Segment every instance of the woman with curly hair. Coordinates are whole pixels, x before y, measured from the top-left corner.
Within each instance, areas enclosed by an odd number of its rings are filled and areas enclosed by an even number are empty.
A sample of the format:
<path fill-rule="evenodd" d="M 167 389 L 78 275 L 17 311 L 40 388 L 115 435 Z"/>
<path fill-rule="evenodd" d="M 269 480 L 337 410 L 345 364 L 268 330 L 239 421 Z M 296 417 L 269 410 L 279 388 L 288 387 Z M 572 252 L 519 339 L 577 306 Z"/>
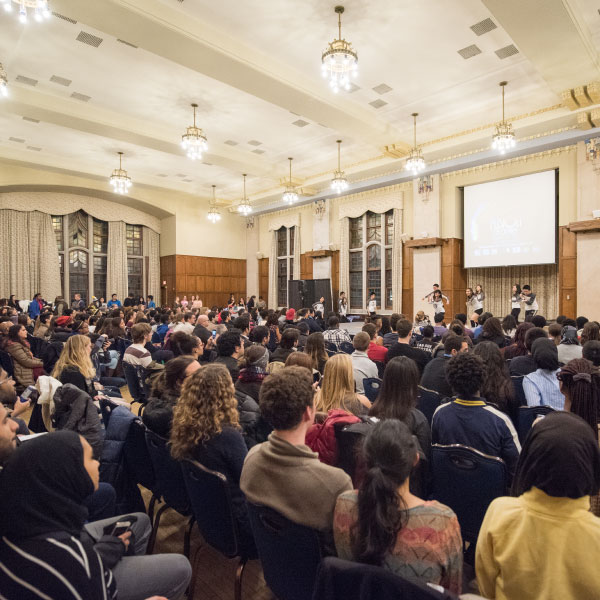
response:
<path fill-rule="evenodd" d="M 476 345 L 473 353 L 481 358 L 485 365 L 485 372 L 483 385 L 480 391 L 481 396 L 489 403 L 496 405 L 498 409 L 512 417 L 515 413 L 517 406 L 515 402 L 513 385 L 508 373 L 505 362 L 497 345 L 489 341 L 485 341 Z"/>
<path fill-rule="evenodd" d="M 245 498 L 239 487 L 241 472 L 247 453 L 247 448 L 241 431 L 234 386 L 227 368 L 219 364 L 210 364 L 197 371 L 185 380 L 179 400 L 174 408 L 170 439 L 172 457 L 177 460 L 189 459 L 196 460 L 209 469 L 223 474 L 227 479 L 233 505 L 234 514 L 238 524 L 240 532 L 248 541 L 252 539 Z"/>

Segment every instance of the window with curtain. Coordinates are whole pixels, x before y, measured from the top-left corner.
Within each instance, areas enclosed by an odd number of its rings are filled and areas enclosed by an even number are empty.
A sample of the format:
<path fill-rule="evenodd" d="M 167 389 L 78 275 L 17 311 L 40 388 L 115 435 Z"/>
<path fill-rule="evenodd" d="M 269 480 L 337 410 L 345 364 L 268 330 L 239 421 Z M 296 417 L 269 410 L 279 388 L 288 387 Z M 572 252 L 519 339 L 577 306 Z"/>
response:
<path fill-rule="evenodd" d="M 60 216 L 52 216 L 52 223 L 55 235 L 59 257 L 59 263 L 61 282 L 61 292 L 64 297 L 65 292 L 64 285 L 64 251 L 65 247 L 64 240 L 64 218 L 61 214 Z"/>
<path fill-rule="evenodd" d="M 103 298 L 107 299 L 106 285 L 107 281 L 107 263 L 108 241 L 108 222 L 93 219 L 93 293 L 97 299 Z"/>
<path fill-rule="evenodd" d="M 349 259 L 350 309 L 359 310 L 365 308 L 368 296 L 374 291 L 379 310 L 392 308 L 392 255 L 393 233 L 393 209 L 383 214 L 367 212 L 360 217 L 349 219 Z"/>
<path fill-rule="evenodd" d="M 69 264 L 69 280 L 70 300 L 78 293 L 87 304 L 89 297 L 89 222 L 88 215 L 83 211 L 79 211 L 70 215 L 68 219 L 68 230 Z"/>
<path fill-rule="evenodd" d="M 287 228 L 283 225 L 277 232 L 277 301 L 279 306 L 288 306 L 288 280 L 294 279 L 293 261 L 294 253 L 295 227 Z"/>
<path fill-rule="evenodd" d="M 127 256 L 128 276 L 128 286 L 129 292 L 134 294 L 135 298 L 144 296 L 143 251 L 143 230 L 142 226 L 126 224 L 126 231 Z"/>

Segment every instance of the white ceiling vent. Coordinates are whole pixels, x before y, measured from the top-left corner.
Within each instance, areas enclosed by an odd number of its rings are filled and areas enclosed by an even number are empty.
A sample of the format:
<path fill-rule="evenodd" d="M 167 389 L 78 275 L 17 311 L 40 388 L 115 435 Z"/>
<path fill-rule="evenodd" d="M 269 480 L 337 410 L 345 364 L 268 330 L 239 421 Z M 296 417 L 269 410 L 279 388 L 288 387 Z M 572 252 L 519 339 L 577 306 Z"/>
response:
<path fill-rule="evenodd" d="M 393 88 L 384 83 L 383 83 L 372 88 L 375 92 L 381 95 L 382 95 L 391 91 L 392 91 Z"/>
<path fill-rule="evenodd" d="M 251 152 L 256 154 L 258 155 L 263 154 L 266 152 L 263 150 L 259 149 L 256 149 L 251 151 Z"/>
<path fill-rule="evenodd" d="M 53 75 L 50 79 L 51 82 L 56 83 L 60 85 L 62 85 L 66 87 L 70 86 L 72 82 L 72 80 L 64 78 L 59 76 Z"/>
<path fill-rule="evenodd" d="M 224 143 L 231 146 L 235 146 L 239 143 L 233 140 L 226 140 Z"/>
<path fill-rule="evenodd" d="M 24 139 L 20 138 L 13 137 L 9 137 L 9 140 L 15 142 L 20 143 L 24 143 L 25 141 Z"/>
<path fill-rule="evenodd" d="M 497 25 L 493 22 L 491 18 L 488 18 L 481 21 L 470 27 L 473 32 L 478 36 L 480 36 L 493 30 L 497 28 Z"/>
<path fill-rule="evenodd" d="M 502 60 L 519 53 L 518 49 L 512 44 L 495 51 L 498 58 Z"/>
<path fill-rule="evenodd" d="M 352 93 L 356 91 L 361 89 L 360 87 L 355 84 L 356 83 L 351 82 L 350 84 L 350 88 L 348 91 L 348 93 Z"/>
<path fill-rule="evenodd" d="M 295 120 L 292 124 L 298 127 L 304 127 L 308 125 L 309 125 L 309 123 L 302 119 Z"/>
<path fill-rule="evenodd" d="M 103 39 L 87 32 L 81 31 L 79 35 L 77 36 L 76 40 L 96 48 L 103 42 Z"/>
<path fill-rule="evenodd" d="M 28 146 L 27 145 L 27 149 L 30 150 L 34 151 L 38 151 L 38 152 L 42 150 L 40 147 Z"/>
<path fill-rule="evenodd" d="M 75 92 L 74 91 L 71 95 L 72 98 L 85 102 L 88 102 L 91 98 L 90 96 Z"/>
<path fill-rule="evenodd" d="M 124 44 L 135 49 L 139 48 L 135 45 L 131 43 L 121 39 L 117 39 L 117 42 Z"/>
<path fill-rule="evenodd" d="M 468 59 L 475 56 L 479 54 L 481 54 L 481 52 L 480 48 L 476 45 L 472 45 L 459 50 L 458 52 L 464 59 Z"/>
<path fill-rule="evenodd" d="M 29 122 L 35 123 L 39 123 L 40 121 L 37 119 L 25 116 L 23 116 L 22 119 Z"/>
<path fill-rule="evenodd" d="M 258 146 L 262 145 L 262 142 L 255 140 L 251 140 L 247 143 L 250 145 L 254 146 Z"/>
<path fill-rule="evenodd" d="M 55 17 L 63 20 L 73 24 L 77 24 L 77 21 L 73 19 L 58 13 L 54 12 L 52 12 L 52 15 Z"/>
<path fill-rule="evenodd" d="M 33 86 L 36 86 L 38 82 L 39 81 L 28 77 L 26 77 L 21 75 L 17 75 L 15 79 L 15 81 L 25 84 Z"/>
<path fill-rule="evenodd" d="M 370 105 L 377 109 L 378 109 L 388 104 L 388 103 L 380 99 L 378 99 L 368 103 L 370 104 Z"/>

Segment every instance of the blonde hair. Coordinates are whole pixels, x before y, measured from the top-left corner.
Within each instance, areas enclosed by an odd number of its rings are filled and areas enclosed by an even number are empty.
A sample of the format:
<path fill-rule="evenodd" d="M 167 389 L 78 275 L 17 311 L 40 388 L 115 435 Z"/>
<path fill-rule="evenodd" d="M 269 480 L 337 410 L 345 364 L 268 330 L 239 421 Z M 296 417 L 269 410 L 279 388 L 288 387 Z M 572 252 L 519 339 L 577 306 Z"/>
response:
<path fill-rule="evenodd" d="M 86 336 L 82 335 L 72 335 L 67 340 L 52 372 L 52 377 L 59 379 L 64 369 L 68 367 L 76 367 L 86 379 L 94 379 L 96 372 L 91 361 L 88 347 L 91 343 L 90 339 Z"/>
<path fill-rule="evenodd" d="M 351 358 L 347 353 L 334 354 L 326 363 L 323 376 L 321 391 L 316 400 L 316 408 L 318 411 L 327 412 L 332 409 L 341 409 L 349 412 L 353 412 L 347 404 L 348 397 L 350 394 L 355 398 L 353 371 Z"/>
<path fill-rule="evenodd" d="M 170 439 L 171 445 L 171 455 L 177 460 L 191 457 L 195 448 L 222 432 L 224 424 L 240 430 L 235 390 L 229 371 L 221 364 L 210 364 L 198 370 L 184 381 L 180 397 L 174 408 Z"/>

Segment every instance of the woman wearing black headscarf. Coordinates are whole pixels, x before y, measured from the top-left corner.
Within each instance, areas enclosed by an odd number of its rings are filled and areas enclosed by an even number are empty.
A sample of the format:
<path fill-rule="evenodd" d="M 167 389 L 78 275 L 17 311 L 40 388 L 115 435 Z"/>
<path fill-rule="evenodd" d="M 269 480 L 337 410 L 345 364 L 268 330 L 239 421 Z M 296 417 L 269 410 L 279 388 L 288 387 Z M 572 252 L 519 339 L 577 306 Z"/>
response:
<path fill-rule="evenodd" d="M 118 537 L 104 534 L 104 528 L 118 521 L 130 520 L 132 531 L 140 534 L 144 520 L 148 521 L 144 514 L 128 515 L 84 525 L 88 513 L 82 502 L 99 486 L 98 461 L 93 459 L 91 447 L 84 438 L 71 431 L 59 431 L 23 443 L 13 454 L 0 475 L 0 597 L 9 600 L 39 600 L 46 597 L 55 600 L 101 600 L 119 598 L 119 600 L 143 600 L 157 593 L 174 600 L 181 598 L 188 584 L 191 573 L 189 561 L 182 555 L 122 556 L 126 554 L 145 554 L 147 536 L 139 535 L 136 540 L 130 531 Z"/>
<path fill-rule="evenodd" d="M 558 358 L 560 363 L 567 364 L 570 360 L 582 358 L 582 347 L 579 342 L 576 328 L 571 326 L 563 326 L 561 333 L 561 339 L 558 348 Z"/>
<path fill-rule="evenodd" d="M 3 599 L 22 600 L 45 598 L 60 599 L 83 598 L 91 600 L 116 597 L 116 585 L 111 573 L 91 544 L 80 541 L 79 537 L 88 513 L 82 503 L 98 486 L 98 461 L 93 460 L 91 446 L 75 432 L 61 431 L 27 441 L 11 456 L 0 477 L 0 588 Z"/>
<path fill-rule="evenodd" d="M 489 599 L 502 598 L 508 600 L 548 600 L 558 598 L 600 598 L 600 571 L 597 567 L 597 558 L 600 554 L 600 520 L 590 512 L 590 496 L 598 493 L 600 486 L 600 453 L 597 440 L 588 424 L 575 414 L 557 411 L 548 415 L 534 426 L 525 440 L 513 480 L 512 497 L 497 498 L 489 506 L 479 534 L 476 550 L 476 573 L 481 595 Z"/>

